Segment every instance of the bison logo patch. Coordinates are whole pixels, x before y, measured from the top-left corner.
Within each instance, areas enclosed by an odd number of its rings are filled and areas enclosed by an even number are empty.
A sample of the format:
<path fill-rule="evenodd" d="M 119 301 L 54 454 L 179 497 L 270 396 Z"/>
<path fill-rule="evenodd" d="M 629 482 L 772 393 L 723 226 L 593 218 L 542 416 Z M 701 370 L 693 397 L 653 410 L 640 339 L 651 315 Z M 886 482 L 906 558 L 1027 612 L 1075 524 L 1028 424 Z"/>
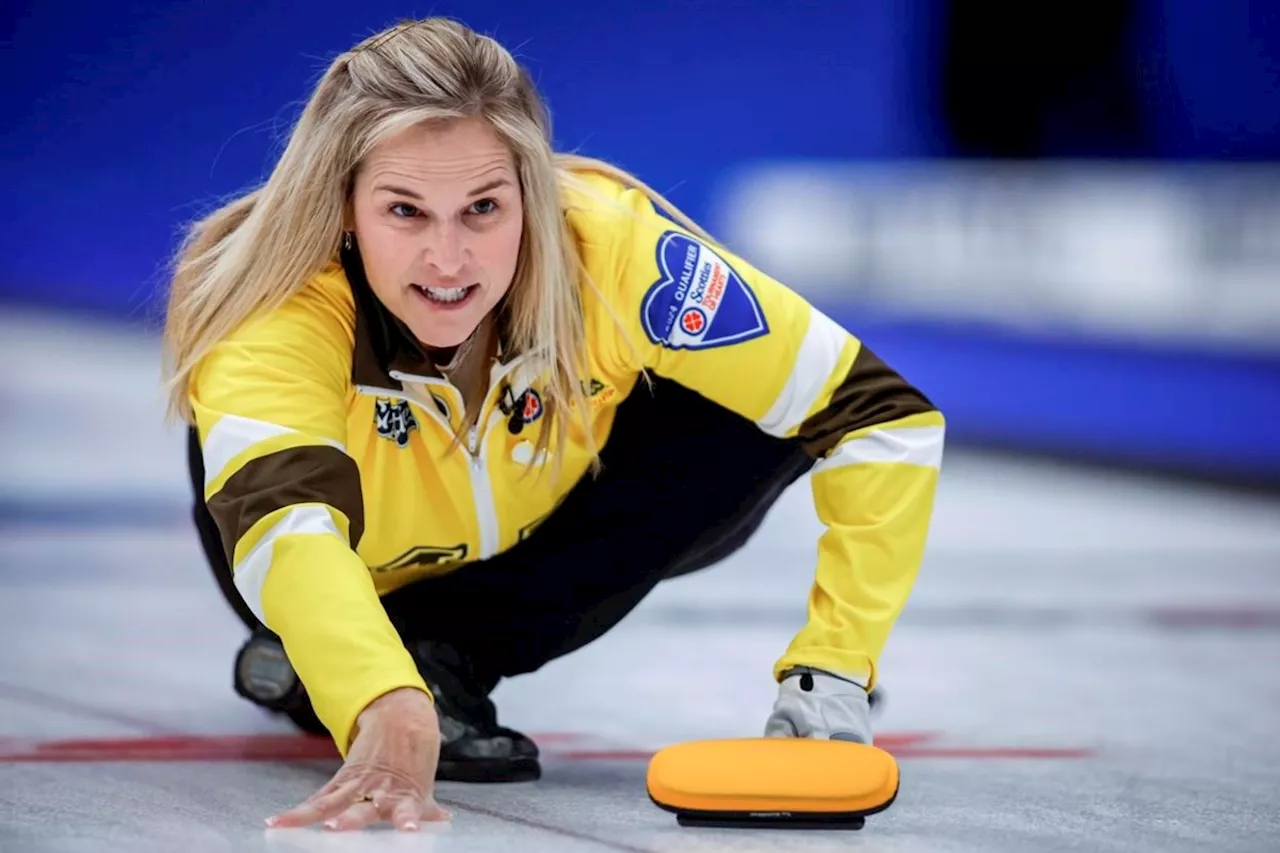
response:
<path fill-rule="evenodd" d="M 407 401 L 378 398 L 375 404 L 375 425 L 379 436 L 393 441 L 401 448 L 407 446 L 410 432 L 419 427 Z"/>

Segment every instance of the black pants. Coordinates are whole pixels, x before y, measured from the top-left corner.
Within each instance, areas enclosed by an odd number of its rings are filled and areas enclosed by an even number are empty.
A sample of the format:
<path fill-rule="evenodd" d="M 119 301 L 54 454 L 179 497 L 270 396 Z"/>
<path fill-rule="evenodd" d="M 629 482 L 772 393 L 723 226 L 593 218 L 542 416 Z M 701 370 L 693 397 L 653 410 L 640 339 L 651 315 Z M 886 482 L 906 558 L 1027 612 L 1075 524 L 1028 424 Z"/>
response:
<path fill-rule="evenodd" d="M 603 472 L 597 477 L 585 476 L 529 538 L 505 552 L 442 576 L 420 580 L 382 597 L 388 616 L 406 642 L 429 639 L 446 642 L 465 653 L 486 680 L 535 671 L 547 662 L 589 644 L 621 621 L 662 580 L 713 565 L 746 544 L 781 493 L 813 464 L 796 441 L 771 438 L 747 420 L 666 379 L 656 378 L 652 391 L 641 382 L 619 408 L 614 428 L 602 454 Z M 216 527 L 203 501 L 203 466 L 194 430 L 188 452 L 195 496 L 195 520 L 213 572 L 227 600 L 251 629 L 261 627 L 236 591 Z"/>

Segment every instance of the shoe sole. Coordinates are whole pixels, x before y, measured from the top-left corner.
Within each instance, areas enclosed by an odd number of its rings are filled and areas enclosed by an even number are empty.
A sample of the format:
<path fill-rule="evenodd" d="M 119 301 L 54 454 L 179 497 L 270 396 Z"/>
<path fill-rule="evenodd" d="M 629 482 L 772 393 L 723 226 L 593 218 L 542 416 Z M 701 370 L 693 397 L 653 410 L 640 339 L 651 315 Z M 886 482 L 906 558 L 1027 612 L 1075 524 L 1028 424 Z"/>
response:
<path fill-rule="evenodd" d="M 439 762 L 435 779 L 439 781 L 453 781 L 469 783 L 511 783 L 535 781 L 541 777 L 540 762 L 536 758 L 492 759 L 490 760 L 481 759 L 451 760 L 443 760 Z"/>

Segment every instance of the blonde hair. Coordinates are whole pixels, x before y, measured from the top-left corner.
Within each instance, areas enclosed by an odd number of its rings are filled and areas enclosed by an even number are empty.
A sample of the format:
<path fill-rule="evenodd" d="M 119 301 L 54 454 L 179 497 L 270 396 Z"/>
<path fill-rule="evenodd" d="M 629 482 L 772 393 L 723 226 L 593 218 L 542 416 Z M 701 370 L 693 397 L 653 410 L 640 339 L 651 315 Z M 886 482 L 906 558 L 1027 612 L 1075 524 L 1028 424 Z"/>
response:
<path fill-rule="evenodd" d="M 586 344 L 580 285 L 590 286 L 560 208 L 565 190 L 591 191 L 577 173 L 596 172 L 640 190 L 687 228 L 708 241 L 711 237 L 661 196 L 629 173 L 600 160 L 552 151 L 550 117 L 527 72 L 495 41 L 445 17 L 404 21 L 368 38 L 336 57 L 319 80 L 270 176 L 263 185 L 227 203 L 190 227 L 174 258 L 163 336 L 168 413 L 190 422 L 194 419 L 187 391 L 194 370 L 215 345 L 251 317 L 280 307 L 337 256 L 347 197 L 359 164 L 381 141 L 423 121 L 483 116 L 513 152 L 522 186 L 525 232 L 506 308 L 510 351 L 531 356 L 536 373 L 548 374 L 543 396 L 548 428 L 543 431 L 544 448 L 560 411 L 577 411 L 589 443 L 592 435 L 586 419 Z M 558 443 L 562 448 L 566 433 L 560 423 Z"/>

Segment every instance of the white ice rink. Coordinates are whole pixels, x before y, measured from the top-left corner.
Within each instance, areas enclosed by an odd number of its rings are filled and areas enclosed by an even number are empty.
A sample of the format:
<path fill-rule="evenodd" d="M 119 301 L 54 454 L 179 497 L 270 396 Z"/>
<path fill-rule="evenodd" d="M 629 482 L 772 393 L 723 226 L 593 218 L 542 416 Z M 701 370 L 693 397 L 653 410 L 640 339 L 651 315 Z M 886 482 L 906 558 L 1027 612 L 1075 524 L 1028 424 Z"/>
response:
<path fill-rule="evenodd" d="M 648 801 L 644 788 L 645 755 L 674 740 L 759 735 L 775 695 L 769 667 L 802 622 L 817 528 L 805 483 L 786 496 L 750 547 L 720 567 L 663 585 L 614 631 L 582 651 L 500 686 L 495 696 L 503 722 L 535 735 L 546 755 L 541 781 L 505 786 L 438 785 L 452 823 L 407 836 L 383 829 L 342 835 L 313 830 L 265 831 L 263 818 L 307 797 L 337 769 L 321 741 L 307 741 L 231 692 L 231 661 L 244 633 L 212 582 L 189 522 L 182 436 L 160 422 L 155 338 L 97 326 L 9 313 L 0 317 L 0 846 L 2 853 L 282 851 L 347 851 L 712 853 L 716 851 L 1280 851 L 1280 500 L 952 451 L 946 460 L 930 549 L 918 586 L 881 663 L 888 699 L 877 726 L 881 743 L 899 756 L 903 784 L 897 802 L 859 832 L 685 829 Z"/>

